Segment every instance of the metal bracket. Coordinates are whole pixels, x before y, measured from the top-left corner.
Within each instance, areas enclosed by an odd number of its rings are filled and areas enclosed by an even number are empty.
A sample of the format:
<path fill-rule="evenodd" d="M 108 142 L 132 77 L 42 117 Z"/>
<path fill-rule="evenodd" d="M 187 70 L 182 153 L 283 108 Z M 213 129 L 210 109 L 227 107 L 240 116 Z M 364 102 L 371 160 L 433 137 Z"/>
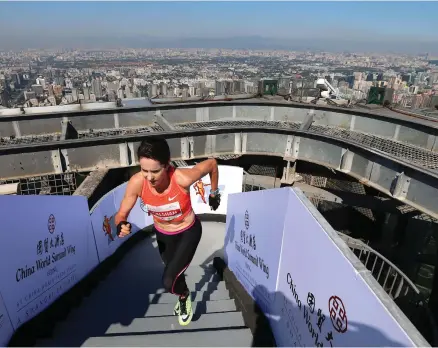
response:
<path fill-rule="evenodd" d="M 181 140 L 181 158 L 185 160 L 188 159 L 190 159 L 190 149 L 189 138 L 187 137 L 182 137 Z"/>
<path fill-rule="evenodd" d="M 340 164 L 340 171 L 347 173 L 349 173 L 351 170 L 354 157 L 354 153 L 350 151 L 347 149 L 342 149 L 342 152 Z"/>
<path fill-rule="evenodd" d="M 61 122 L 61 140 L 75 139 L 79 139 L 78 132 L 69 119 L 65 120 L 63 119 Z"/>
<path fill-rule="evenodd" d="M 68 153 L 67 149 L 61 149 L 60 152 L 61 156 L 60 157 L 62 167 L 62 171 L 65 172 L 70 171 L 70 165 L 69 160 Z"/>
<path fill-rule="evenodd" d="M 310 110 L 307 114 L 307 118 L 302 123 L 299 130 L 306 131 L 310 128 L 311 125 L 314 121 L 314 110 Z"/>
<path fill-rule="evenodd" d="M 114 125 L 117 130 L 120 126 L 119 121 L 119 115 L 118 113 L 114 113 Z"/>
<path fill-rule="evenodd" d="M 287 136 L 287 137 L 285 153 L 284 157 L 292 157 L 292 146 L 294 138 L 294 136 L 290 135 Z"/>
<path fill-rule="evenodd" d="M 402 173 L 397 173 L 392 183 L 390 188 L 390 192 L 392 196 L 402 200 L 402 199 L 406 198 L 408 191 L 411 179 L 411 178 L 405 175 L 404 172 L 400 172 Z"/>
<path fill-rule="evenodd" d="M 51 151 L 51 158 L 55 173 L 62 173 L 63 171 L 63 167 L 61 159 L 61 154 L 59 149 L 57 149 Z"/>
<path fill-rule="evenodd" d="M 298 159 L 300 143 L 300 137 L 295 136 L 293 140 L 292 146 L 291 157 L 293 159 Z"/>
<path fill-rule="evenodd" d="M 128 164 L 129 166 L 133 166 L 137 165 L 136 150 L 135 152 L 134 143 L 132 142 L 128 142 L 127 145 Z"/>
<path fill-rule="evenodd" d="M 162 110 L 156 110 L 155 115 L 155 120 L 164 130 L 165 131 L 170 131 L 176 129 L 162 116 L 161 111 Z"/>
<path fill-rule="evenodd" d="M 12 121 L 12 124 L 15 134 L 16 137 L 21 137 L 21 132 L 19 126 L 19 122 L 17 121 Z"/>
<path fill-rule="evenodd" d="M 234 153 L 237 154 L 241 154 L 242 152 L 242 133 L 235 133 L 235 140 Z"/>
<path fill-rule="evenodd" d="M 129 166 L 130 164 L 129 153 L 128 148 L 128 144 L 126 143 L 120 143 L 119 145 L 120 161 L 120 165 L 123 167 Z"/>
<path fill-rule="evenodd" d="M 241 153 L 243 154 L 247 152 L 247 141 L 248 133 L 241 133 L 241 138 L 242 142 L 241 149 L 242 149 Z"/>

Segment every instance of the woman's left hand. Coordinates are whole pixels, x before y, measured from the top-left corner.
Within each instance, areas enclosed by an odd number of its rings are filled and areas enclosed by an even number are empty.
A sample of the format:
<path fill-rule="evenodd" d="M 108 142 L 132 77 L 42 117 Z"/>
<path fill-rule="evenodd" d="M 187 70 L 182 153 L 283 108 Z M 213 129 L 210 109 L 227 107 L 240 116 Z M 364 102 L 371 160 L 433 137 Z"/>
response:
<path fill-rule="evenodd" d="M 220 204 L 220 200 L 221 196 L 218 192 L 217 194 L 210 194 L 209 197 L 209 204 L 212 210 L 217 210 Z"/>

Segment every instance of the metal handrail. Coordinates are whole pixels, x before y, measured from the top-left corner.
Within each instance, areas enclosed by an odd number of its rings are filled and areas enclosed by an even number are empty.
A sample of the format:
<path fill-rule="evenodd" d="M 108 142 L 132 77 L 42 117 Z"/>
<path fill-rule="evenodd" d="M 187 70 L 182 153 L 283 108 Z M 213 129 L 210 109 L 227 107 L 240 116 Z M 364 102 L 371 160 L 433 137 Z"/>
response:
<path fill-rule="evenodd" d="M 401 295 L 406 296 L 411 289 L 416 295 L 420 294 L 420 291 L 414 283 L 395 265 L 391 261 L 362 241 L 351 237 L 341 232 L 337 232 L 338 234 L 350 248 L 357 257 L 372 274 L 377 281 L 393 300 Z"/>

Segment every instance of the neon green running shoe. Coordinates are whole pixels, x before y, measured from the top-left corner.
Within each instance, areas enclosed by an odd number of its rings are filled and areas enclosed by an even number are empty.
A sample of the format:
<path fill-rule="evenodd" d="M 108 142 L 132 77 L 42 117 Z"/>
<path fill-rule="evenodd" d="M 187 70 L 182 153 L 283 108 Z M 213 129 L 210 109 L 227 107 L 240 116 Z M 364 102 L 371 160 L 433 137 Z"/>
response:
<path fill-rule="evenodd" d="M 180 302 L 179 297 L 177 301 L 177 302 L 174 308 L 174 315 L 179 315 L 180 313 Z"/>
<path fill-rule="evenodd" d="M 178 315 L 178 320 L 180 325 L 185 326 L 189 324 L 191 322 L 193 315 L 190 292 L 187 297 L 183 300 L 179 298 L 179 307 L 180 311 Z"/>

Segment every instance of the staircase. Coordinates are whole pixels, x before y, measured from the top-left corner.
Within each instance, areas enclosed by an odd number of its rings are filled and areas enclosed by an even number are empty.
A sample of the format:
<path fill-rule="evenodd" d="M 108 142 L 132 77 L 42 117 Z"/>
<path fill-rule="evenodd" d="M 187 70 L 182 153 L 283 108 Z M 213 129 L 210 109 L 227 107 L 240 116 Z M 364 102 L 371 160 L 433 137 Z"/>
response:
<path fill-rule="evenodd" d="M 92 292 L 89 297 L 85 298 L 80 306 L 72 311 L 65 320 L 57 324 L 51 337 L 37 342 L 37 346 L 185 346 L 237 346 L 250 347 L 253 343 L 252 333 L 245 325 L 242 314 L 237 308 L 226 287 L 212 265 L 213 257 L 221 255 L 226 224 L 211 222 L 203 222 L 203 235 L 193 262 L 186 272 L 186 281 L 192 293 L 192 305 L 194 313 L 192 321 L 188 326 L 180 326 L 177 317 L 173 315 L 173 309 L 177 299 L 175 295 L 164 292 L 161 282 L 163 266 L 158 253 L 155 236 L 146 238 L 132 249 L 109 275 Z"/>

